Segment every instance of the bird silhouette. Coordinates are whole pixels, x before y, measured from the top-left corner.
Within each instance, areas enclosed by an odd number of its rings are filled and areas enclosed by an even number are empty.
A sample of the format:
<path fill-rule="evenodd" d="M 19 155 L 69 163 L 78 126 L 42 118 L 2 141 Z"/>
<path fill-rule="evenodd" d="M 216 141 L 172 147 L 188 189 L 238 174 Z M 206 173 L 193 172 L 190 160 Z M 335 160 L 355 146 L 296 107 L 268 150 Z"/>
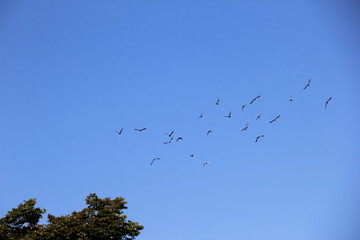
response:
<path fill-rule="evenodd" d="M 329 102 L 332 98 L 331 96 L 326 102 L 325 105 L 325 109 L 326 109 Z"/>
<path fill-rule="evenodd" d="M 179 140 L 183 140 L 183 138 L 182 137 L 178 137 L 176 141 L 177 143 Z"/>
<path fill-rule="evenodd" d="M 311 77 L 308 81 L 308 82 L 304 88 L 303 87 L 304 91 L 308 86 L 309 88 L 311 81 Z"/>
<path fill-rule="evenodd" d="M 270 123 L 272 123 L 276 121 L 280 116 L 279 114 L 278 116 L 269 122 Z"/>
<path fill-rule="evenodd" d="M 261 114 L 257 116 L 256 120 L 260 119 L 261 118 Z"/>
<path fill-rule="evenodd" d="M 262 96 L 260 95 L 259 95 L 253 99 L 250 103 L 251 104 L 256 100 Z"/>
<path fill-rule="evenodd" d="M 171 137 L 174 132 L 173 130 L 170 134 L 166 133 L 165 134 L 170 137 Z"/>
<path fill-rule="evenodd" d="M 166 144 L 170 144 L 173 139 L 173 137 L 170 137 L 172 138 L 168 141 L 163 143 Z"/>
<path fill-rule="evenodd" d="M 206 162 L 203 163 L 203 167 L 208 164 L 210 163 L 206 161 Z"/>
<path fill-rule="evenodd" d="M 141 129 L 135 129 L 133 130 L 141 132 L 146 130 L 148 128 L 143 128 Z"/>
<path fill-rule="evenodd" d="M 123 131 L 123 129 L 122 127 L 120 131 L 118 131 L 114 130 L 120 135 L 121 135 Z"/>
<path fill-rule="evenodd" d="M 213 132 L 212 130 L 208 130 L 207 135 L 208 135 Z"/>
<path fill-rule="evenodd" d="M 203 113 L 201 113 L 201 116 L 200 114 L 199 118 L 203 118 Z"/>
<path fill-rule="evenodd" d="M 228 115 L 227 115 L 223 117 L 231 118 L 231 110 Z"/>
<path fill-rule="evenodd" d="M 246 105 L 243 105 L 242 107 L 242 111 L 243 111 Z"/>
<path fill-rule="evenodd" d="M 190 154 L 190 157 L 194 157 L 194 154 Z"/>
<path fill-rule="evenodd" d="M 293 101 L 294 101 L 292 96 L 291 95 L 288 101 L 292 102 Z"/>
<path fill-rule="evenodd" d="M 159 160 L 161 159 L 159 158 L 154 158 L 153 160 L 152 158 L 151 165 L 153 165 L 154 161 Z"/>
<path fill-rule="evenodd" d="M 260 138 L 264 137 L 264 135 L 259 135 L 261 136 L 257 136 L 255 142 L 256 144 Z"/>
<path fill-rule="evenodd" d="M 243 129 L 240 130 L 243 131 L 247 130 L 249 125 L 249 120 Z"/>
<path fill-rule="evenodd" d="M 217 105 L 219 105 L 220 101 L 218 98 L 217 101 L 214 103 Z"/>

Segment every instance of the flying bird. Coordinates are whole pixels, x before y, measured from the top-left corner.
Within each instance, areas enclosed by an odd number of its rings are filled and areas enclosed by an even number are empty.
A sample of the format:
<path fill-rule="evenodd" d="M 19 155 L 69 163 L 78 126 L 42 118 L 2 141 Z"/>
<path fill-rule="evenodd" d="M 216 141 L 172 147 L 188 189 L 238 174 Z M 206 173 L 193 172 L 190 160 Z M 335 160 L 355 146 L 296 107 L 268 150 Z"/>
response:
<path fill-rule="evenodd" d="M 143 128 L 141 129 L 135 129 L 133 130 L 141 132 L 146 130 L 148 128 Z"/>
<path fill-rule="evenodd" d="M 304 88 L 303 87 L 304 91 L 308 86 L 309 88 L 311 81 L 311 77 L 308 81 L 308 82 Z"/>
<path fill-rule="evenodd" d="M 120 135 L 121 135 L 123 131 L 123 129 L 122 127 L 120 131 L 118 131 L 114 130 Z"/>
<path fill-rule="evenodd" d="M 163 143 L 166 144 L 170 144 L 173 139 L 173 137 L 170 137 L 172 138 L 168 141 Z"/>
<path fill-rule="evenodd" d="M 243 131 L 247 130 L 249 125 L 249 120 L 243 129 L 240 130 Z"/>
<path fill-rule="evenodd" d="M 272 123 L 276 121 L 280 116 L 279 114 L 278 116 L 269 122 L 270 123 Z"/>
<path fill-rule="evenodd" d="M 154 161 L 159 160 L 161 159 L 159 158 L 154 158 L 153 160 L 152 158 L 151 165 L 153 165 Z"/>
<path fill-rule="evenodd" d="M 183 140 L 183 138 L 182 137 L 178 137 L 176 141 L 177 143 L 179 140 Z"/>
<path fill-rule="evenodd" d="M 219 105 L 220 101 L 218 98 L 217 101 L 214 103 L 217 105 Z"/>
<path fill-rule="evenodd" d="M 200 114 L 199 118 L 203 118 L 203 113 L 201 113 L 201 116 Z"/>
<path fill-rule="evenodd" d="M 291 95 L 288 101 L 292 102 L 293 101 L 294 101 L 292 96 Z"/>
<path fill-rule="evenodd" d="M 331 96 L 326 102 L 325 105 L 325 109 L 326 109 L 329 102 L 332 98 Z"/>
<path fill-rule="evenodd" d="M 260 95 L 259 95 L 253 99 L 250 103 L 251 104 L 256 100 L 262 96 Z"/>
<path fill-rule="evenodd" d="M 171 137 L 174 132 L 173 130 L 170 134 L 166 133 L 165 134 L 170 137 Z"/>
<path fill-rule="evenodd" d="M 207 136 L 208 135 L 214 131 L 210 130 L 207 132 Z"/>
<path fill-rule="evenodd" d="M 204 162 L 203 165 L 203 167 L 208 164 L 210 163 L 208 162 Z"/>
<path fill-rule="evenodd" d="M 243 111 L 246 105 L 243 105 L 242 107 L 242 111 Z"/>
<path fill-rule="evenodd" d="M 194 154 L 191 154 L 190 157 L 194 157 Z"/>
<path fill-rule="evenodd" d="M 231 118 L 231 110 L 228 115 L 227 115 L 223 117 Z"/>
<path fill-rule="evenodd" d="M 261 114 L 257 116 L 256 120 L 260 119 L 261 118 Z"/>
<path fill-rule="evenodd" d="M 259 137 L 258 135 L 255 141 L 256 144 L 260 138 L 264 137 L 264 135 L 260 135 Z"/>

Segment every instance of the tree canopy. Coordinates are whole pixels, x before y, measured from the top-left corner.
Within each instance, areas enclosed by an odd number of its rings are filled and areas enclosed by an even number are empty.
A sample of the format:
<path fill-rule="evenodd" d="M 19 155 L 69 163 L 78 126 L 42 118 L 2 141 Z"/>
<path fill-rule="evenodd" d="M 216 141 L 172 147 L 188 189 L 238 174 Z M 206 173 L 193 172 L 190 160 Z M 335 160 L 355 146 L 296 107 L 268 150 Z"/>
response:
<path fill-rule="evenodd" d="M 36 199 L 30 199 L 19 205 L 8 212 L 5 217 L 0 219 L 0 239 L 5 240 L 12 240 L 17 239 L 28 240 L 54 240 L 69 239 L 73 240 L 77 239 L 82 240 L 103 240 L 107 239 L 130 240 L 135 239 L 144 227 L 136 222 L 129 221 L 123 211 L 126 207 L 127 203 L 124 198 L 118 197 L 112 200 L 109 198 L 100 198 L 95 194 L 91 194 L 85 198 L 87 207 L 78 212 L 75 211 L 70 214 L 58 217 L 48 214 L 48 224 L 39 224 L 39 221 L 47 210 L 42 208 L 35 208 L 36 203 Z"/>

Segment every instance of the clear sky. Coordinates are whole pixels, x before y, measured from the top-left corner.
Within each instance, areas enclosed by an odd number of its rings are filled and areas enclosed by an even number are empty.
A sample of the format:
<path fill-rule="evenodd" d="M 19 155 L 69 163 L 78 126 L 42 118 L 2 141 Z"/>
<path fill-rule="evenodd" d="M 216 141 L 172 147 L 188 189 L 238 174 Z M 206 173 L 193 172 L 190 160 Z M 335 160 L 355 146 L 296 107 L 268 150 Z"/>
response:
<path fill-rule="evenodd" d="M 138 240 L 213 240 L 224 239 L 269 240 L 357 240 L 359 235 L 360 209 L 360 152 L 359 148 L 360 96 L 360 31 L 359 7 L 352 1 L 285 1 L 185 0 L 53 1 L 43 0 L 33 1 L 1 0 L 0 8 L 0 217 L 23 201 L 32 198 L 38 198 L 38 205 L 47 209 L 47 213 L 62 215 L 85 207 L 84 199 L 90 193 L 97 193 L 99 197 L 125 197 L 129 208 L 126 213 L 130 219 L 146 226 Z M 175 138 L 182 136 L 184 141 L 162 144 L 169 139 L 164 133 L 173 131 Z M 331 95 L 332 100 L 325 111 L 324 104 Z M 312 81 L 307 90 L 303 89 L 310 77 Z M 280 118 L 272 124 L 268 122 L 279 114 Z M 133 128 L 148 128 L 139 134 Z M 249 120 L 248 131 L 240 131 Z M 262 96 L 252 104 L 248 103 L 258 95 Z M 260 135 L 266 135 L 256 143 L 255 138 Z M 150 166 L 151 159 L 162 158 Z M 122 136 L 114 131 L 124 128 Z M 230 110 L 232 119 L 224 118 Z M 214 133 L 205 135 L 210 128 Z M 288 102 L 291 95 L 295 101 Z"/>

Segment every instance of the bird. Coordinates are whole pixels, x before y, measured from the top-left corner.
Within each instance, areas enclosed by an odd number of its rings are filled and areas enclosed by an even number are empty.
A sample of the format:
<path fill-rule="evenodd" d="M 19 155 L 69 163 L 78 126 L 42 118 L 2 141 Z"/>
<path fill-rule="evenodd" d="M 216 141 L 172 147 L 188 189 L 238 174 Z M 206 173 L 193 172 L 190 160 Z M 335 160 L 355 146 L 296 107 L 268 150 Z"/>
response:
<path fill-rule="evenodd" d="M 260 135 L 259 137 L 258 135 L 255 141 L 255 143 L 258 142 L 259 139 L 263 137 L 264 137 L 264 135 Z"/>
<path fill-rule="evenodd" d="M 120 135 L 121 135 L 123 131 L 123 129 L 122 127 L 120 131 L 118 131 L 114 130 Z"/>
<path fill-rule="evenodd" d="M 243 105 L 242 107 L 242 111 L 243 111 L 246 105 Z"/>
<path fill-rule="evenodd" d="M 249 125 L 249 120 L 243 129 L 240 130 L 243 131 L 247 130 Z"/>
<path fill-rule="evenodd" d="M 208 135 L 213 132 L 212 130 L 208 130 L 207 135 Z"/>
<path fill-rule="evenodd" d="M 172 138 L 168 141 L 163 143 L 166 144 L 170 144 L 173 139 L 173 137 L 170 137 Z"/>
<path fill-rule="evenodd" d="M 203 163 L 203 167 L 208 164 L 210 163 L 206 161 L 206 162 Z"/>
<path fill-rule="evenodd" d="M 219 105 L 220 101 L 218 98 L 217 101 L 214 103 L 217 105 Z"/>
<path fill-rule="evenodd" d="M 251 104 L 256 100 L 262 96 L 260 95 L 259 95 L 253 99 L 250 103 Z"/>
<path fill-rule="evenodd" d="M 201 113 L 201 116 L 200 114 L 199 118 L 203 118 L 203 113 Z"/>
<path fill-rule="evenodd" d="M 308 81 L 308 82 L 304 88 L 303 87 L 304 91 L 308 86 L 309 88 L 311 81 L 311 77 Z"/>
<path fill-rule="evenodd" d="M 223 117 L 231 118 L 231 110 L 228 115 L 227 115 Z"/>
<path fill-rule="evenodd" d="M 261 118 L 261 114 L 257 116 L 256 120 L 260 119 Z"/>
<path fill-rule="evenodd" d="M 270 123 L 272 123 L 276 121 L 280 116 L 279 114 L 278 116 L 269 122 Z"/>
<path fill-rule="evenodd" d="M 170 134 L 166 133 L 165 134 L 170 137 L 171 137 L 174 132 L 173 130 Z"/>
<path fill-rule="evenodd" d="M 176 141 L 177 143 L 179 140 L 183 140 L 183 138 L 182 137 L 178 137 Z"/>
<path fill-rule="evenodd" d="M 326 102 L 325 105 L 325 109 L 326 109 L 329 102 L 332 98 L 331 96 Z"/>
<path fill-rule="evenodd" d="M 141 129 L 135 129 L 133 130 L 141 132 L 147 129 L 148 128 L 143 128 Z"/>
<path fill-rule="evenodd" d="M 159 158 L 154 158 L 153 160 L 152 158 L 151 165 L 153 165 L 154 161 L 159 160 L 161 159 Z"/>
<path fill-rule="evenodd" d="M 190 157 L 194 157 L 194 154 L 190 154 Z"/>
<path fill-rule="evenodd" d="M 292 102 L 293 101 L 294 101 L 292 96 L 291 95 L 288 101 Z"/>

